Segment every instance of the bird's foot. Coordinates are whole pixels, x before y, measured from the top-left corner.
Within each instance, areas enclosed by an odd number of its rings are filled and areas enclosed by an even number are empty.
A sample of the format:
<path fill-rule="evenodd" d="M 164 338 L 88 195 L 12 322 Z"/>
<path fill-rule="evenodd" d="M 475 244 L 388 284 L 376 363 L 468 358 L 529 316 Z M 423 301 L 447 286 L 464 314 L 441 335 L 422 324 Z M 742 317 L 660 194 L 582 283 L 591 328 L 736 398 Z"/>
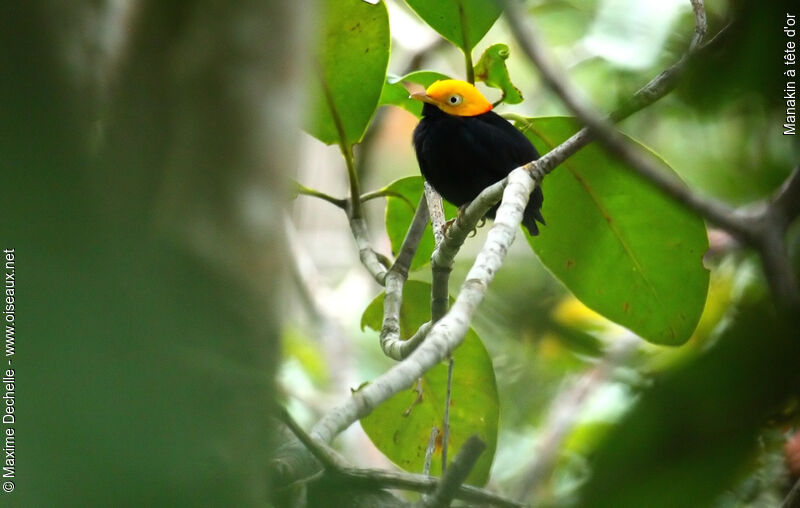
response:
<path fill-rule="evenodd" d="M 442 228 L 442 234 L 445 236 L 450 227 L 456 220 L 455 218 L 451 219 L 450 219 L 445 222 Z"/>

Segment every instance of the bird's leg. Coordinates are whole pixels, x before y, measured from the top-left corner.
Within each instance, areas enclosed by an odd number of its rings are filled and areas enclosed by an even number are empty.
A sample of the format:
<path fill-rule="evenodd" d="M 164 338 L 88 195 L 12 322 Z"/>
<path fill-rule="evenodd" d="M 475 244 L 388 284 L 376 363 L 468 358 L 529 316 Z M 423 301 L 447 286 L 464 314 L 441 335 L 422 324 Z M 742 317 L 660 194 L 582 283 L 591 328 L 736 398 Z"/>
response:
<path fill-rule="evenodd" d="M 449 228 L 455 221 L 463 216 L 469 203 L 466 204 L 462 205 L 458 208 L 457 216 L 453 219 L 447 220 L 443 226 L 443 230 L 442 231 L 445 235 Z"/>
<path fill-rule="evenodd" d="M 469 237 L 475 237 L 477 233 L 477 229 L 482 227 L 485 225 L 486 221 L 486 217 L 482 217 L 476 227 L 472 229 L 471 234 L 470 232 Z"/>
<path fill-rule="evenodd" d="M 446 221 L 443 227 L 443 234 L 445 234 L 451 225 L 457 220 L 461 218 L 466 212 L 466 210 L 470 203 L 462 205 L 458 208 L 457 217 Z M 486 217 L 483 217 L 477 225 L 473 228 L 468 237 L 472 237 L 476 236 L 478 228 L 482 227 L 486 222 Z"/>

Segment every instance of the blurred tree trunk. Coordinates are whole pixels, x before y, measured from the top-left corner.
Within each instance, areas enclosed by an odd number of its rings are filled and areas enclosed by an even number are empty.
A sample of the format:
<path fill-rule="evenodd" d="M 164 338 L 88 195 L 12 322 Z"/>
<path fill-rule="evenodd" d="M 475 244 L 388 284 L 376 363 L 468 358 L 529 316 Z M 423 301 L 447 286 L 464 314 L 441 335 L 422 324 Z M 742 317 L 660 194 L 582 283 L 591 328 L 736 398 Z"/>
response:
<path fill-rule="evenodd" d="M 213 1 L 161 2 L 83 1 L 60 7 L 41 2 L 5 2 L 0 9 L 0 169 L 2 176 L 2 246 L 16 251 L 17 351 L 11 359 L 17 380 L 16 450 L 18 466 L 15 493 L 0 495 L 2 505 L 15 506 L 264 506 L 269 500 L 268 464 L 273 448 L 270 411 L 279 344 L 282 266 L 284 262 L 281 219 L 287 178 L 294 165 L 294 135 L 299 117 L 300 69 L 305 2 Z"/>

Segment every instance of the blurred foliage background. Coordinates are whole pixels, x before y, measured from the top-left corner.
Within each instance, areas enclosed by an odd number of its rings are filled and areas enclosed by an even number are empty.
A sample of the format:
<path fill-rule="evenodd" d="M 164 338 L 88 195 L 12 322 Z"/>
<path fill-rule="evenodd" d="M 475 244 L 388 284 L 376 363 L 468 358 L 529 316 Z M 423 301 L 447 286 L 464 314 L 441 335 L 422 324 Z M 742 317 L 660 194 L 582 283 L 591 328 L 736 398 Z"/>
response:
<path fill-rule="evenodd" d="M 347 170 L 337 147 L 325 146 L 299 128 L 315 103 L 305 94 L 315 69 L 309 55 L 328 15 L 318 2 L 108 1 L 55 6 L 47 2 L 5 2 L 0 9 L 0 156 L 3 248 L 18 249 L 18 491 L 1 496 L 3 506 L 271 506 L 284 485 L 269 484 L 269 459 L 286 436 L 276 431 L 270 408 L 276 395 L 304 428 L 394 363 L 380 352 L 377 330 L 361 326 L 363 312 L 381 290 L 360 264 L 345 214 L 321 200 L 290 194 L 292 179 L 336 197 L 348 193 Z M 652 346 L 585 307 L 541 264 L 524 241 L 517 240 L 472 326 L 488 351 L 497 385 L 500 424 L 487 487 L 539 506 L 777 507 L 800 471 L 787 466 L 788 439 L 798 431 L 797 323 L 775 312 L 756 257 L 723 232 L 709 229 L 710 249 L 703 259 L 711 278 L 705 309 L 691 340 L 679 347 Z M 621 130 L 654 150 L 693 188 L 739 206 L 767 198 L 799 163 L 797 136 L 783 136 L 785 13 L 799 13 L 795 2 L 707 1 L 710 42 L 690 65 L 676 91 L 620 124 Z M 684 53 L 694 26 L 690 3 L 682 0 L 531 0 L 523 4 L 572 81 L 601 109 L 608 112 Z M 409 138 L 418 119 L 400 107 L 380 106 L 355 152 L 355 169 L 366 192 L 419 172 Z M 399 76 L 421 68 L 464 78 L 464 57 L 399 0 L 385 0 L 391 31 L 388 73 Z M 540 85 L 536 70 L 521 56 L 501 17 L 475 47 L 475 58 L 492 43 L 510 45 L 509 73 L 526 100 L 500 109 L 528 117 L 565 115 L 565 107 Z M 335 444 L 357 467 L 394 467 L 355 424 Z M 384 226 L 385 200 L 364 203 L 374 248 L 389 255 L 392 247 Z M 461 249 L 450 285 L 455 293 L 489 229 L 484 227 Z M 800 230 L 792 229 L 789 243 L 795 266 L 800 267 Z M 532 472 L 531 463 L 548 452 L 553 460 Z M 410 279 L 430 282 L 429 269 L 421 268 Z M 478 85 L 492 101 L 500 92 Z"/>

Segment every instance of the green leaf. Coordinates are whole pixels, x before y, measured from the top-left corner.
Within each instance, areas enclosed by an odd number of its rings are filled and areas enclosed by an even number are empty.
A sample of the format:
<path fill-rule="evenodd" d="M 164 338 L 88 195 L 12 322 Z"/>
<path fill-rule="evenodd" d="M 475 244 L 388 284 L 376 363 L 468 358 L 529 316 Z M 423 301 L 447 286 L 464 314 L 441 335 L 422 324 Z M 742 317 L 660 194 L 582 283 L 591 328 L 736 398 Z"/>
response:
<path fill-rule="evenodd" d="M 411 176 L 402 178 L 391 183 L 385 190 L 392 194 L 387 194 L 385 218 L 386 229 L 389 237 L 394 255 L 398 253 L 413 218 L 414 213 L 424 191 L 422 176 Z M 428 264 L 434 249 L 434 241 L 431 224 L 429 220 L 409 270 L 416 270 Z M 457 208 L 443 201 L 445 213 L 451 216 L 457 214 Z"/>
<path fill-rule="evenodd" d="M 421 117 L 422 103 L 409 97 L 409 92 L 403 84 L 405 82 L 420 84 L 426 88 L 434 82 L 438 80 L 449 79 L 449 76 L 433 71 L 416 71 L 400 77 L 388 75 L 379 102 L 380 105 L 394 105 L 405 109 L 419 118 Z"/>
<path fill-rule="evenodd" d="M 502 90 L 503 95 L 499 102 L 505 102 L 509 104 L 517 104 L 522 102 L 523 98 L 519 89 L 511 82 L 505 61 L 509 58 L 509 49 L 507 45 L 503 44 L 494 44 L 485 50 L 474 69 L 476 81 L 481 81 L 492 87 Z"/>
<path fill-rule="evenodd" d="M 545 200 L 542 212 L 548 223 L 540 236 L 527 239 L 543 262 L 584 304 L 656 344 L 679 345 L 688 340 L 697 324 L 705 304 L 710 275 L 702 264 L 702 257 L 709 246 L 704 222 L 678 205 L 634 174 L 596 145 L 589 145 L 571 157 L 543 181 Z M 572 118 L 551 117 L 528 120 L 521 128 L 540 152 L 545 153 L 565 140 L 579 129 Z"/>
<path fill-rule="evenodd" d="M 502 11 L 498 2 L 486 0 L 406 0 L 410 7 L 430 26 L 446 39 L 462 49 L 465 53 L 469 53 L 488 31 L 497 19 Z"/>
<path fill-rule="evenodd" d="M 305 129 L 315 137 L 326 144 L 354 144 L 360 141 L 377 107 L 384 83 L 389 55 L 390 39 L 387 9 L 383 3 L 372 5 L 361 0 L 325 0 L 323 20 L 317 56 L 317 65 L 309 78 L 312 108 Z M 341 127 L 341 136 L 337 122 Z"/>
<path fill-rule="evenodd" d="M 396 395 L 381 405 L 361 421 L 361 425 L 374 444 L 392 461 L 405 470 L 418 473 L 422 471 L 427 445 L 432 427 L 442 428 L 448 366 L 443 362 L 425 374 L 421 382 Z M 448 457 L 451 461 L 462 445 L 471 435 L 476 434 L 487 444 L 487 449 L 480 457 L 467 482 L 474 485 L 483 485 L 487 481 L 497 442 L 499 411 L 497 388 L 491 359 L 477 334 L 470 329 L 461 346 L 453 353 L 454 365 L 450 412 L 450 439 Z M 401 314 L 401 333 L 406 337 L 411 335 L 420 325 L 429 320 L 430 284 L 409 280 L 404 287 L 404 299 Z M 380 330 L 384 295 L 380 294 L 368 307 L 362 317 L 362 326 Z M 441 448 L 438 442 L 432 462 L 431 472 L 438 475 L 441 470 Z M 417 394 L 421 388 L 421 399 Z"/>

